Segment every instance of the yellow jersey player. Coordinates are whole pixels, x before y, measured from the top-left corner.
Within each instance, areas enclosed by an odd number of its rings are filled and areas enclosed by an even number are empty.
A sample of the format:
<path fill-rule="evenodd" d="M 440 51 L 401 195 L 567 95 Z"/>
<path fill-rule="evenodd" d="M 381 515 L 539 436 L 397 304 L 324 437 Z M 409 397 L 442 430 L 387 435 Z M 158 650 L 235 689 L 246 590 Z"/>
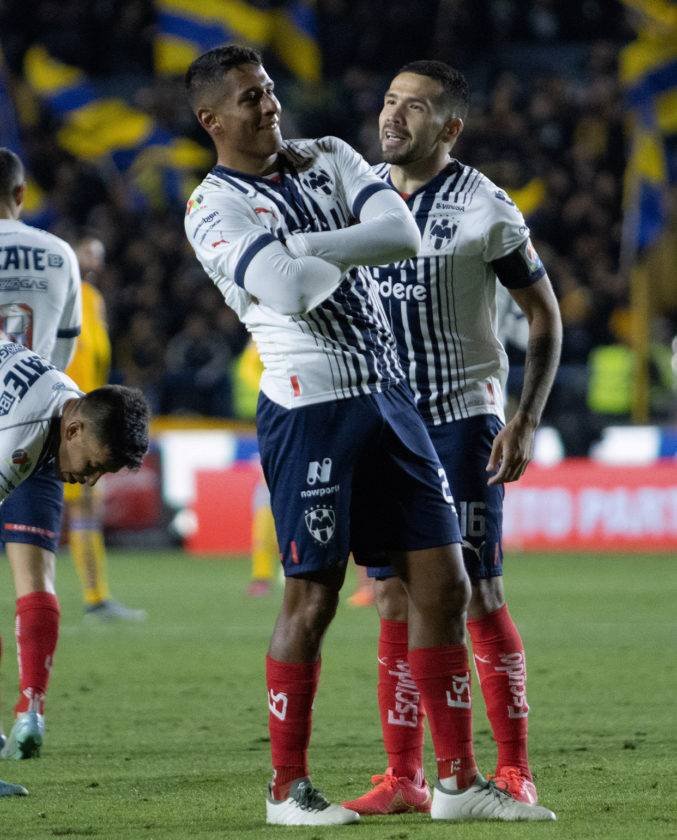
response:
<path fill-rule="evenodd" d="M 81 582 L 86 615 L 103 621 L 118 620 L 140 621 L 145 619 L 146 611 L 129 608 L 111 598 L 108 581 L 106 553 L 102 530 L 102 496 L 100 488 L 77 484 L 67 484 L 63 490 L 68 512 L 70 552 Z M 78 244 L 75 250 L 82 276 L 82 329 L 75 354 L 67 370 L 68 375 L 77 382 L 81 389 L 88 392 L 108 383 L 111 357 L 111 348 L 108 334 L 104 299 L 94 284 L 104 265 L 106 252 L 103 243 L 95 236 L 86 236 Z"/>

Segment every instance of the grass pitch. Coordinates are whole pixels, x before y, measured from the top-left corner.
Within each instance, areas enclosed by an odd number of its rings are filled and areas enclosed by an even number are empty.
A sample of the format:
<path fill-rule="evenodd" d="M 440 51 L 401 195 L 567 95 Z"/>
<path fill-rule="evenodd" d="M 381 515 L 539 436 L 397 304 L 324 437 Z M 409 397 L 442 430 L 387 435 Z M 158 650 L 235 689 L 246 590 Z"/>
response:
<path fill-rule="evenodd" d="M 508 598 L 528 649 L 531 752 L 541 800 L 559 814 L 555 824 L 433 824 L 421 815 L 364 819 L 358 826 L 293 829 L 264 826 L 264 798 L 269 766 L 263 659 L 279 595 L 256 602 L 243 597 L 249 568 L 244 560 L 193 560 L 178 552 L 112 553 L 111 576 L 117 598 L 150 611 L 146 624 L 106 626 L 83 624 L 76 578 L 66 553 L 60 558 L 59 591 L 62 603 L 62 633 L 48 699 L 46 742 L 40 760 L 0 763 L 0 777 L 27 785 L 29 798 L 0 800 L 0 840 L 81 837 L 121 840 L 199 840 L 203 838 L 352 837 L 386 840 L 510 838 L 597 838 L 627 840 L 677 837 L 675 802 L 676 766 L 674 604 L 675 560 L 667 556 L 513 556 L 507 563 Z M 375 702 L 376 613 L 342 606 L 325 645 L 311 756 L 314 778 L 332 799 L 351 798 L 368 788 L 370 775 L 384 769 Z M 0 567 L 0 622 L 5 640 L 2 712 L 7 725 L 14 700 L 16 670 L 12 636 L 13 600 L 9 570 Z M 476 690 L 476 740 L 480 767 L 491 771 L 495 755 L 480 697 Z"/>

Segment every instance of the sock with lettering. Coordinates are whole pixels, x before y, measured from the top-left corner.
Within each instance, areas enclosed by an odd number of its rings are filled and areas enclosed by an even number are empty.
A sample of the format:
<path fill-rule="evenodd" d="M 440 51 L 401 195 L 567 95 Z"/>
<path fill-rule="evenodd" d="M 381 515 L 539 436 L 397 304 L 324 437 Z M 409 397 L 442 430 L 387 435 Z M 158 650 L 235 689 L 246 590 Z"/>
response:
<path fill-rule="evenodd" d="M 420 693 L 411 676 L 408 660 L 408 623 L 381 619 L 378 647 L 378 701 L 384 745 L 388 756 L 388 763 L 396 777 L 406 777 L 412 780 L 422 778 L 424 727 L 424 713 L 420 700 Z"/>
<path fill-rule="evenodd" d="M 19 699 L 14 709 L 16 715 L 29 710 L 44 714 L 44 700 L 58 639 L 60 612 L 58 598 L 53 594 L 39 591 L 17 598 L 16 605 L 16 637 L 19 668 Z"/>
<path fill-rule="evenodd" d="M 473 648 L 473 654 L 491 728 L 498 747 L 497 767 L 512 766 L 517 767 L 531 780 L 527 744 L 528 722 L 528 708 L 526 692 L 526 663 L 522 640 L 505 603 L 501 608 L 478 619 L 468 620 L 467 625 Z"/>
<path fill-rule="evenodd" d="M 312 724 L 312 706 L 318 683 L 320 670 L 320 660 L 309 663 L 289 663 L 278 661 L 267 655 L 266 662 L 266 674 L 269 709 L 269 725 L 273 770 L 273 798 L 279 801 L 287 798 L 292 781 L 309 775 L 307 756 Z"/>
<path fill-rule="evenodd" d="M 470 680 L 467 649 L 465 645 L 449 645 L 430 648 L 420 648 L 409 651 L 409 661 L 411 672 L 420 692 L 422 702 L 428 716 L 440 780 L 447 788 L 462 790 L 471 785 L 478 773 L 473 752 Z"/>

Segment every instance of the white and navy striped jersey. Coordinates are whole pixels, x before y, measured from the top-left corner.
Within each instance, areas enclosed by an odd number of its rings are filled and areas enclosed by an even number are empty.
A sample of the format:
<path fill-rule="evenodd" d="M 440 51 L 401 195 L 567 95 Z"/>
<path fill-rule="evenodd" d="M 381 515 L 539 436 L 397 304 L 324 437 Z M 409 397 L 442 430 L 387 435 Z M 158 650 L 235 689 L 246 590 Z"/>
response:
<path fill-rule="evenodd" d="M 544 269 L 529 240 L 529 232 L 522 215 L 508 196 L 480 172 L 455 160 L 427 184 L 405 199 L 419 227 L 423 243 L 417 258 L 371 269 L 394 331 L 400 357 L 423 418 L 431 426 L 481 414 L 494 414 L 504 421 L 502 388 L 507 374 L 507 358 L 497 334 L 496 273 L 493 262 L 523 247 L 530 274 L 524 286 L 544 275 Z M 390 184 L 390 164 L 378 164 L 372 170 Z"/>
<path fill-rule="evenodd" d="M 404 378 L 392 332 L 369 269 L 359 267 L 349 270 L 336 290 L 324 302 L 304 315 L 282 315 L 261 303 L 243 287 L 245 271 L 256 254 L 276 239 L 284 242 L 289 234 L 344 229 L 359 217 L 362 206 L 373 193 L 390 187 L 372 173 L 368 164 L 349 146 L 333 136 L 320 139 L 287 141 L 278 157 L 278 172 L 270 177 L 251 176 L 217 165 L 194 192 L 187 205 L 186 232 L 200 262 L 253 337 L 264 366 L 260 389 L 274 402 L 289 408 L 381 391 Z"/>
<path fill-rule="evenodd" d="M 44 461 L 56 455 L 58 430 L 54 425 L 55 419 L 61 416 L 64 404 L 69 400 L 81 397 L 82 393 L 68 376 L 32 351 L 16 343 L 2 340 L 0 344 L 0 503 Z"/>
<path fill-rule="evenodd" d="M 65 368 L 72 355 L 81 326 L 81 293 L 80 272 L 76 257 L 71 247 L 59 237 L 16 220 L 0 219 L 0 330 L 11 340 L 28 347 L 61 368 Z"/>

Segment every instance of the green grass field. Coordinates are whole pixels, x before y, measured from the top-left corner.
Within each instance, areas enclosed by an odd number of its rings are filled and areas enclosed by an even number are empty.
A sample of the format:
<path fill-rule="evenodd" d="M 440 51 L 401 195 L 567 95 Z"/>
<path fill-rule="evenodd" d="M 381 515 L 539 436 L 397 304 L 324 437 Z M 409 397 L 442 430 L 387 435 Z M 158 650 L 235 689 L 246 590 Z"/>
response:
<path fill-rule="evenodd" d="M 267 828 L 264 823 L 264 793 L 269 765 L 263 659 L 279 595 L 259 602 L 243 598 L 249 568 L 244 561 L 194 561 L 177 552 L 112 553 L 111 573 L 117 598 L 149 610 L 149 621 L 137 626 L 93 626 L 83 623 L 75 574 L 66 554 L 60 559 L 59 590 L 62 603 L 62 633 L 48 701 L 46 742 L 40 760 L 1 763 L 0 777 L 27 785 L 30 797 L 0 800 L 0 839 L 72 837 L 162 840 L 303 836 L 309 839 L 353 836 L 381 840 L 418 840 L 422 838 L 608 838 L 612 840 L 677 837 L 676 789 L 675 560 L 667 556 L 519 556 L 509 560 L 507 581 L 512 611 L 520 626 L 528 654 L 532 760 L 542 801 L 559 814 L 555 824 L 433 824 L 422 816 L 365 819 L 358 826 L 324 829 Z M 365 791 L 371 774 L 384 769 L 374 696 L 377 619 L 374 611 L 341 608 L 325 645 L 311 756 L 315 781 L 335 800 Z M 13 638 L 13 600 L 8 566 L 0 567 L 0 623 L 5 641 L 2 712 L 7 725 L 14 700 L 16 672 Z M 481 768 L 492 770 L 494 754 L 479 695 L 476 691 L 476 741 Z"/>

